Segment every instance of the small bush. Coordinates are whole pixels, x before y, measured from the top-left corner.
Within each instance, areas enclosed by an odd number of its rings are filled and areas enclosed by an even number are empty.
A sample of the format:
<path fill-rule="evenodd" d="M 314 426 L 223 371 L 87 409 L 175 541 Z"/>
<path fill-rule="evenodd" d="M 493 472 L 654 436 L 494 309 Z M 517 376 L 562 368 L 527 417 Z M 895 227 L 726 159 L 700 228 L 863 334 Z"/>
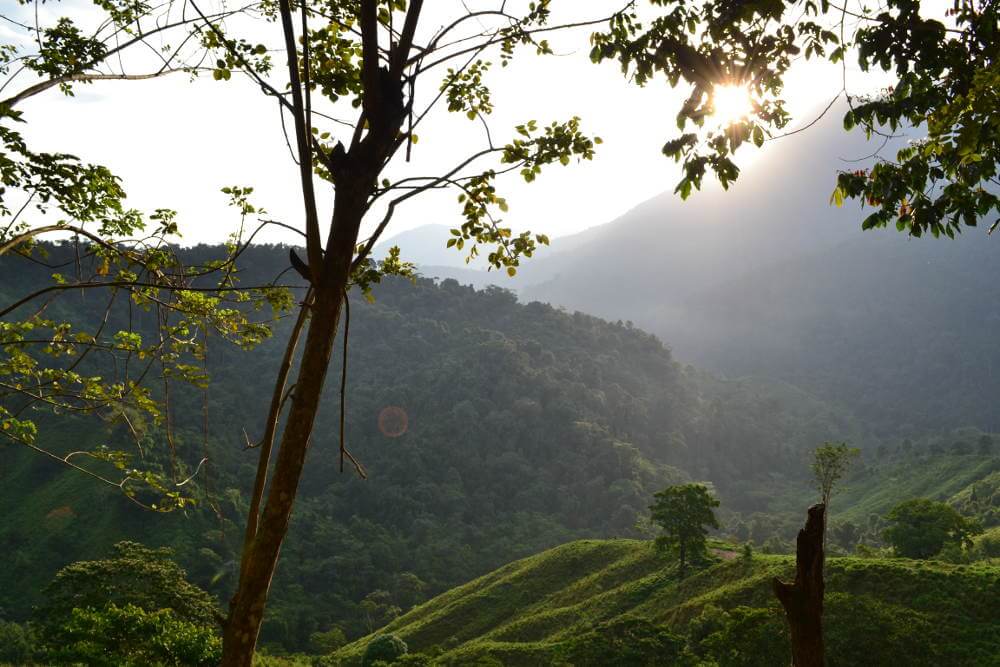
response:
<path fill-rule="evenodd" d="M 362 662 L 362 667 L 372 667 L 378 662 L 382 662 L 391 664 L 409 651 L 405 642 L 397 636 L 390 634 L 375 637 L 368 645 L 364 654 Z"/>

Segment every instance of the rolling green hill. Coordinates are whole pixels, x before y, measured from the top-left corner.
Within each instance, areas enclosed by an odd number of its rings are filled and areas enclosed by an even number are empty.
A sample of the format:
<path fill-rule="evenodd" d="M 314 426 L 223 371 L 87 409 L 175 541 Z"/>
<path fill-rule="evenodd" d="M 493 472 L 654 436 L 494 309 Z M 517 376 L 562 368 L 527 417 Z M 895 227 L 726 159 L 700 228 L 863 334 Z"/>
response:
<path fill-rule="evenodd" d="M 568 646 L 599 623 L 609 627 L 637 617 L 687 638 L 688 648 L 707 664 L 736 665 L 786 665 L 784 619 L 769 589 L 772 576 L 791 577 L 794 569 L 792 557 L 756 555 L 748 562 L 720 543 L 715 543 L 716 564 L 679 581 L 671 564 L 655 554 L 649 542 L 630 540 L 572 542 L 513 563 L 430 600 L 378 632 L 398 635 L 412 651 L 436 655 L 433 664 L 490 664 L 490 658 L 506 665 L 557 665 Z M 829 665 L 1000 665 L 1000 565 L 963 566 L 898 559 L 829 558 L 827 564 L 827 642 Z M 332 656 L 335 664 L 358 665 L 371 636 L 343 648 Z"/>

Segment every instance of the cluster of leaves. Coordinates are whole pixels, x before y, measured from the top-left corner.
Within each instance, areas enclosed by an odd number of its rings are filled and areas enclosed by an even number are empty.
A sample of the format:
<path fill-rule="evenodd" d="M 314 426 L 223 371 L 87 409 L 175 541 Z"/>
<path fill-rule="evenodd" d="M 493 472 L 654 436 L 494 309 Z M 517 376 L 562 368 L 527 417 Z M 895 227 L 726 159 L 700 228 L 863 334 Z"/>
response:
<path fill-rule="evenodd" d="M 43 76 L 55 78 L 65 78 L 84 70 L 103 59 L 107 51 L 106 45 L 101 40 L 85 36 L 69 18 L 61 17 L 55 26 L 43 29 L 40 39 L 40 47 L 37 57 L 26 59 L 25 67 Z M 72 91 L 68 83 L 62 83 L 61 87 L 64 93 L 72 95 Z"/>
<path fill-rule="evenodd" d="M 0 322 L 0 392 L 6 403 L 0 414 L 0 434 L 119 488 L 128 497 L 156 511 L 173 510 L 190 502 L 175 465 L 173 476 L 165 476 L 118 447 L 84 451 L 57 452 L 39 445 L 36 415 L 41 411 L 56 415 L 89 415 L 97 420 L 126 423 L 134 438 L 141 458 L 149 427 L 169 426 L 169 384 L 175 382 L 204 389 L 209 379 L 204 367 L 210 336 L 249 349 L 270 337 L 270 318 L 258 321 L 255 312 L 270 304 L 272 319 L 293 304 L 286 289 L 268 286 L 245 290 L 235 287 L 239 274 L 232 265 L 233 254 L 212 266 L 184 267 L 161 235 L 152 242 L 124 240 L 49 246 L 14 244 L 11 251 L 47 266 L 75 266 L 77 278 L 52 273 L 52 286 L 25 290 L 28 297 L 6 307 L 4 313 L 26 313 L 19 319 Z M 63 309 L 66 302 L 86 299 L 70 289 L 104 290 L 101 308 L 71 320 L 51 315 Z M 201 288 L 198 281 L 211 273 L 217 280 L 217 292 Z M 44 301 L 32 313 L 24 311 L 50 292 L 62 298 Z M 172 216 L 164 214 L 157 217 L 164 225 L 173 226 Z M 66 228 L 70 231 L 85 232 L 81 227 Z"/>
<path fill-rule="evenodd" d="M 464 112 L 470 120 L 475 120 L 480 114 L 487 115 L 491 114 L 493 110 L 490 90 L 483 82 L 484 76 L 491 64 L 489 61 L 477 60 L 462 71 L 449 68 L 447 76 L 440 89 L 447 94 L 448 110 L 452 112 Z"/>
<path fill-rule="evenodd" d="M 23 122 L 22 113 L 0 105 L 0 140 L 4 149 L 0 154 L 0 221 L 10 218 L 0 225 L 0 246 L 10 243 L 27 228 L 21 215 L 29 202 L 43 215 L 52 209 L 79 223 L 94 223 L 100 231 L 109 234 L 129 235 L 145 229 L 145 222 L 138 212 L 123 205 L 125 194 L 119 179 L 103 166 L 83 163 L 74 155 L 59 153 L 35 152 L 28 147 L 21 134 L 4 122 Z M 12 211 L 11 196 L 17 196 L 27 203 Z"/>
<path fill-rule="evenodd" d="M 965 225 L 974 227 L 979 220 L 997 214 L 990 231 L 1000 224 L 1000 198 L 996 197 L 997 164 L 1000 159 L 1000 132 L 995 111 L 1000 101 L 1000 71 L 997 64 L 1000 9 L 996 3 L 960 0 L 947 12 L 955 27 L 949 28 L 939 20 L 923 16 L 918 0 L 892 0 L 855 34 L 860 66 L 865 70 L 877 68 L 894 73 L 898 81 L 882 95 L 858 100 L 844 119 L 845 129 L 862 124 L 869 137 L 911 127 L 926 131 L 926 136 L 899 150 L 894 160 L 880 160 L 869 172 L 842 172 L 838 178 L 838 193 L 865 202 L 876 209 L 863 223 L 865 228 L 884 227 L 893 222 L 898 229 L 917 237 L 927 233 L 952 237 Z"/>
<path fill-rule="evenodd" d="M 772 129 L 782 129 L 790 119 L 780 98 L 785 75 L 796 58 L 826 56 L 828 47 L 838 45 L 838 36 L 810 17 L 829 10 L 829 2 L 785 2 L 765 0 L 737 3 L 720 1 L 700 3 L 650 0 L 651 5 L 664 8 L 646 25 L 640 22 L 637 7 L 613 17 L 606 31 L 593 34 L 591 58 L 596 64 L 606 60 L 618 60 L 624 73 L 643 86 L 660 75 L 673 87 L 684 81 L 692 90 L 677 116 L 677 128 L 684 133 L 664 144 L 663 154 L 683 163 L 684 174 L 675 191 L 685 198 L 700 185 L 709 169 L 725 188 L 740 174 L 731 156 L 744 143 L 751 139 L 759 147 Z M 704 126 L 714 109 L 714 88 L 733 85 L 747 88 L 755 101 L 751 117 L 721 128 Z M 843 50 L 837 47 L 827 56 L 834 60 L 843 58 Z M 793 14 L 802 18 L 793 22 L 788 19 Z M 693 123 L 695 130 L 685 131 Z"/>
<path fill-rule="evenodd" d="M 663 153 L 683 163 L 683 176 L 675 191 L 686 198 L 710 170 L 725 188 L 740 174 L 731 155 L 750 139 L 759 147 L 790 121 L 780 96 L 789 69 L 795 60 L 823 58 L 835 64 L 854 54 L 861 69 L 891 71 L 897 80 L 880 95 L 850 98 L 851 108 L 844 118 L 845 130 L 861 125 L 869 136 L 889 137 L 898 130 L 927 133 L 889 158 L 880 157 L 871 170 L 846 170 L 838 174 L 833 203 L 853 198 L 876 209 L 862 223 L 865 229 L 893 224 L 911 235 L 953 236 L 963 227 L 1000 212 L 1000 200 L 995 193 L 1000 136 L 994 113 L 998 103 L 997 26 L 999 9 L 994 2 L 958 0 L 945 12 L 948 25 L 917 0 L 892 0 L 876 8 L 845 2 L 841 7 L 824 0 L 725 2 L 697 3 L 649 0 L 658 9 L 647 25 L 640 23 L 637 7 L 614 16 L 606 31 L 593 34 L 591 57 L 595 62 L 614 60 L 641 86 L 661 75 L 672 87 L 683 81 L 692 91 L 676 117 L 681 135 L 665 144 Z M 713 110 L 713 90 L 724 85 L 746 86 L 754 101 L 751 116 L 721 128 L 704 127 Z M 696 130 L 685 131 L 690 122 Z"/>
<path fill-rule="evenodd" d="M 462 251 L 468 246 L 467 262 L 478 256 L 480 244 L 492 247 L 486 258 L 491 268 L 505 269 L 510 276 L 515 275 L 522 257 L 530 258 L 540 245 L 548 245 L 549 241 L 547 235 L 522 232 L 515 236 L 509 227 L 504 227 L 496 212 L 504 213 L 510 210 L 506 200 L 497 194 L 495 183 L 498 171 L 491 169 L 457 183 L 463 192 L 458 197 L 465 221 L 460 227 L 451 230 L 452 238 L 448 239 L 447 246 Z M 566 122 L 554 122 L 540 129 L 536 121 L 532 120 L 515 128 L 519 136 L 502 148 L 501 163 L 508 166 L 502 172 L 517 170 L 526 182 L 533 182 L 542 171 L 542 167 L 556 163 L 566 166 L 574 159 L 593 160 L 595 147 L 602 142 L 600 137 L 590 137 L 582 132 L 580 118 L 574 117 Z"/>
<path fill-rule="evenodd" d="M 248 70 L 264 76 L 272 70 L 272 63 L 266 46 L 259 43 L 255 44 L 243 38 L 232 39 L 226 37 L 218 27 L 201 30 L 202 45 L 209 51 L 217 54 L 215 66 L 212 70 L 213 79 L 217 81 L 227 81 L 231 79 L 233 71 Z"/>
<path fill-rule="evenodd" d="M 351 283 L 359 288 L 366 299 L 370 303 L 374 303 L 373 286 L 380 284 L 387 277 L 393 276 L 415 281 L 416 277 L 416 265 L 401 259 L 401 252 L 399 246 L 394 246 L 389 249 L 387 256 L 381 260 L 377 260 L 367 257 L 355 266 L 351 278 Z M 358 245 L 357 252 L 360 257 L 364 251 L 364 245 Z"/>

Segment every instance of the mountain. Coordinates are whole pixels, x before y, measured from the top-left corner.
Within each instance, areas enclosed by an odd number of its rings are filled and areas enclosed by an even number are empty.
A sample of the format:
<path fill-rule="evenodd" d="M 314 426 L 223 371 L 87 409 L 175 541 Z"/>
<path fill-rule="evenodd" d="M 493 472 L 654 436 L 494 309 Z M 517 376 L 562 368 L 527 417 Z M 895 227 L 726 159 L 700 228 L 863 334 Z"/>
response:
<path fill-rule="evenodd" d="M 713 543 L 717 563 L 685 579 L 678 579 L 671 564 L 653 550 L 651 541 L 614 540 L 572 542 L 511 564 L 430 600 L 381 629 L 378 634 L 394 634 L 406 642 L 410 651 L 434 656 L 434 665 L 489 665 L 530 666 L 569 663 L 582 666 L 597 666 L 606 649 L 618 655 L 629 649 L 636 653 L 629 665 L 708 664 L 770 667 L 789 663 L 787 628 L 770 584 L 772 577 L 794 578 L 793 558 L 755 554 L 750 561 L 723 543 Z M 966 566 L 898 559 L 827 558 L 826 567 L 825 636 L 829 665 L 987 666 L 1000 664 L 1000 638 L 994 625 L 1000 610 L 1000 565 Z M 358 665 L 372 635 L 333 653 L 333 664 Z"/>
<path fill-rule="evenodd" d="M 366 628 L 362 600 L 376 592 L 400 599 L 413 574 L 428 592 L 438 592 L 518 558 L 570 539 L 632 535 L 654 492 L 677 480 L 710 480 L 730 511 L 762 510 L 763 490 L 804 478 L 804 453 L 826 439 L 864 439 L 851 416 L 785 384 L 722 380 L 677 362 L 659 339 L 635 327 L 536 303 L 520 304 L 511 292 L 493 288 L 477 291 L 454 282 L 387 280 L 375 290 L 375 303 L 352 297 L 347 390 L 346 443 L 367 469 L 368 481 L 339 472 L 339 382 L 328 384 L 262 636 L 264 643 L 301 650 L 313 632 L 339 624 L 356 637 Z M 244 443 L 258 434 L 290 322 L 279 321 L 273 338 L 249 353 L 212 340 L 207 357 L 212 381 L 205 391 L 179 386 L 172 392 L 171 414 L 180 465 L 193 471 L 203 455 L 210 462 L 188 486 L 200 503 L 193 511 L 164 516 L 139 511 L 111 490 L 16 446 L 0 444 L 0 513 L 9 518 L 0 525 L 0 545 L 16 567 L 0 572 L 0 607 L 15 620 L 27 617 L 43 586 L 59 567 L 75 560 L 101 557 L 121 538 L 172 547 L 195 581 L 225 600 L 232 583 L 257 456 Z M 38 413 L 40 437 L 49 449 L 68 452 L 103 443 L 132 452 L 134 446 L 122 426 L 84 418 Z M 241 284 L 260 284 L 287 267 L 287 248 L 253 246 L 242 255 Z M 0 281 L 12 296 L 49 283 L 47 267 L 3 258 Z M 149 427 L 143 440 L 144 465 L 172 469 L 164 428 Z M 100 315 L 86 295 L 69 293 L 48 311 L 78 323 Z M 220 248 L 198 247 L 183 251 L 189 263 L 209 260 Z M 50 247 L 49 262 L 58 264 L 72 247 Z M 125 310 L 111 313 L 109 328 L 128 321 Z M 329 377 L 339 378 L 341 360 L 335 359 Z"/>
<path fill-rule="evenodd" d="M 1000 430 L 1000 416 L 993 399 L 1000 391 L 1000 247 L 980 229 L 967 229 L 957 240 L 911 239 L 893 230 L 861 231 L 865 211 L 850 202 L 839 208 L 828 204 L 838 169 L 864 169 L 881 145 L 866 141 L 861 132 L 845 133 L 839 125 L 844 108 L 834 107 L 813 128 L 768 144 L 727 193 L 712 183 L 685 202 L 669 191 L 645 202 L 615 221 L 554 241 L 548 254 L 525 263 L 512 283 L 524 303 L 536 300 L 614 320 L 630 321 L 667 341 L 678 359 L 731 377 L 758 376 L 782 380 L 851 411 L 879 433 L 907 435 L 971 424 L 987 431 Z M 890 156 L 908 137 L 890 139 L 881 154 Z"/>

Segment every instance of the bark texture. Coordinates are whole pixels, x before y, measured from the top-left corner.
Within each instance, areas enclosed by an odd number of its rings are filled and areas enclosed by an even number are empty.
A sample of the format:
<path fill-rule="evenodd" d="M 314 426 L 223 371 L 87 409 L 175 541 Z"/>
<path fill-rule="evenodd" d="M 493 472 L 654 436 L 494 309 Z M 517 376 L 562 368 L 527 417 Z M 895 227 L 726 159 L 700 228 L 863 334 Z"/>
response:
<path fill-rule="evenodd" d="M 825 586 L 823 573 L 824 557 L 823 539 L 825 524 L 825 505 L 821 503 L 809 508 L 805 527 L 798 532 L 796 547 L 796 576 L 793 583 L 786 583 L 774 578 L 773 588 L 786 613 L 790 631 L 792 663 L 795 667 L 824 667 L 824 647 L 822 622 L 824 591 Z"/>
<path fill-rule="evenodd" d="M 228 667 L 247 667 L 251 665 L 272 577 L 277 564 L 279 550 L 286 533 L 333 346 L 341 308 L 342 291 L 318 289 L 317 295 L 286 427 L 283 433 L 262 518 L 250 551 L 243 564 L 238 591 L 232 601 L 223 641 L 223 666 Z"/>
<path fill-rule="evenodd" d="M 378 36 L 378 1 L 361 0 L 358 10 L 364 55 L 362 67 L 362 114 L 348 149 L 341 144 L 328 152 L 312 144 L 308 53 L 302 53 L 302 79 L 299 70 L 291 1 L 278 0 L 288 56 L 293 116 L 299 157 L 306 228 L 307 268 L 298 267 L 310 283 L 312 300 L 303 305 L 311 311 L 291 401 L 261 516 L 249 516 L 238 587 L 231 601 L 223 638 L 223 667 L 251 667 L 270 586 L 287 531 L 319 404 L 354 263 L 360 227 L 381 171 L 405 138 L 400 129 L 410 110 L 404 103 L 404 70 L 423 3 L 419 0 L 410 2 L 401 39 L 390 48 L 390 67 L 380 67 Z M 314 157 L 322 163 L 336 184 L 333 215 L 326 244 L 321 243 L 312 177 Z M 262 449 L 257 487 L 262 487 L 270 460 L 270 449 Z M 273 404 L 280 410 L 285 377 L 278 378 Z M 265 440 L 273 435 L 277 420 L 273 412 Z M 303 8 L 302 35 L 307 33 L 307 16 Z M 386 218 L 371 241 L 385 228 Z"/>

